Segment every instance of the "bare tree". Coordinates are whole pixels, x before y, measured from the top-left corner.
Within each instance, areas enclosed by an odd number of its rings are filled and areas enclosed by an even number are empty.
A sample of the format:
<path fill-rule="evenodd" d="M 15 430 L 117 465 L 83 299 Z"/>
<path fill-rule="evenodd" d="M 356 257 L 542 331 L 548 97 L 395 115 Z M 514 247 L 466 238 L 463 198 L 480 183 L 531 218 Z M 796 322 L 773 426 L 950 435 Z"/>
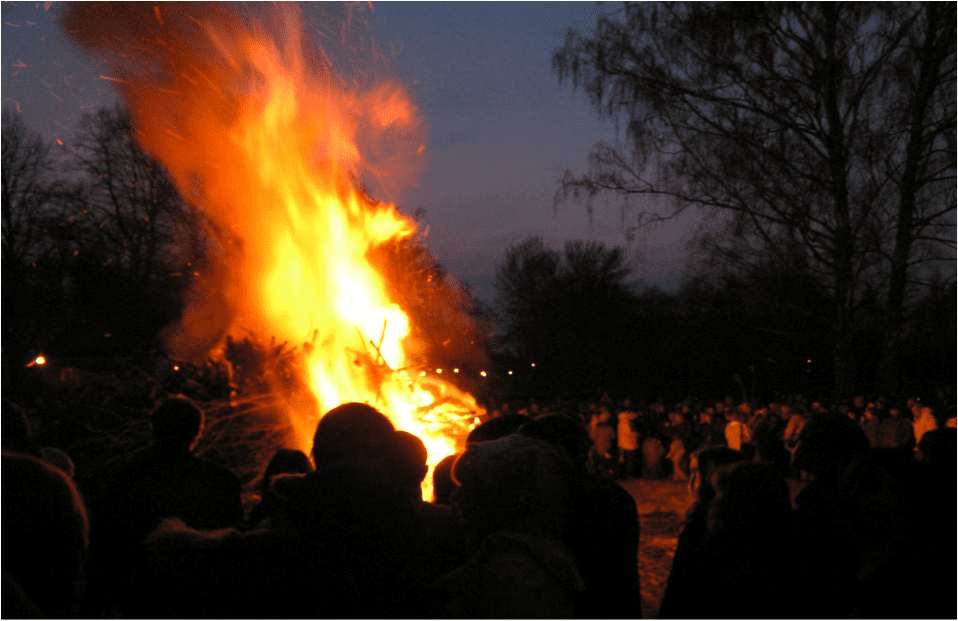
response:
<path fill-rule="evenodd" d="M 584 90 L 600 114 L 619 121 L 624 129 L 624 144 L 598 144 L 592 152 L 587 174 L 565 174 L 563 192 L 594 197 L 605 192 L 664 197 L 664 203 L 645 199 L 639 211 L 639 225 L 670 218 L 689 208 L 701 208 L 729 223 L 729 232 L 738 245 L 765 255 L 791 254 L 797 242 L 812 273 L 829 286 L 833 299 L 835 391 L 843 395 L 853 391 L 855 370 L 850 348 L 862 288 L 897 270 L 897 288 L 914 278 L 917 255 L 932 242 L 954 247 L 955 5 L 843 3 L 683 4 L 642 3 L 599 18 L 594 32 L 570 31 L 552 58 L 560 79 Z"/>
<path fill-rule="evenodd" d="M 38 134 L 29 130 L 20 116 L 4 109 L 2 113 L 2 158 L 0 162 L 0 188 L 2 192 L 2 258 L 5 275 L 18 277 L 23 269 L 39 257 L 47 241 L 44 234 L 45 214 L 53 190 L 52 165 L 49 149 Z"/>
<path fill-rule="evenodd" d="M 78 161 L 92 182 L 88 196 L 89 222 L 99 230 L 100 250 L 125 273 L 129 283 L 135 286 L 146 286 L 159 275 L 178 270 L 200 258 L 204 249 L 196 247 L 208 236 L 196 233 L 208 225 L 198 210 L 182 199 L 168 173 L 159 162 L 147 154 L 136 142 L 135 129 L 127 112 L 119 108 L 100 110 L 83 118 L 77 146 Z"/>

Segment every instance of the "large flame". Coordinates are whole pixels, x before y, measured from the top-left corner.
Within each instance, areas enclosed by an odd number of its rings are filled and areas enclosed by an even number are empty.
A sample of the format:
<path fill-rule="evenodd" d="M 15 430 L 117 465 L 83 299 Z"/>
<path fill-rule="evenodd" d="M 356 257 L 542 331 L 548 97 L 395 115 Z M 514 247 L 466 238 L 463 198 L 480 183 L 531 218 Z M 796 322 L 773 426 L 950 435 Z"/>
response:
<path fill-rule="evenodd" d="M 423 438 L 433 462 L 455 451 L 457 443 L 479 409 L 472 398 L 416 368 L 408 358 L 410 323 L 400 300 L 390 300 L 387 285 L 368 259 L 371 249 L 415 235 L 415 225 L 392 205 L 371 200 L 355 181 L 362 178 L 378 181 L 402 175 L 423 156 L 422 116 L 400 85 L 384 81 L 362 86 L 335 75 L 326 54 L 300 39 L 300 13 L 286 8 L 264 21 L 246 15 L 241 19 L 218 6 L 156 6 L 148 10 L 127 6 L 98 6 L 77 9 L 68 25 L 80 43 L 118 53 L 114 73 L 138 123 L 140 142 L 169 168 L 183 194 L 231 235 L 239 249 L 226 256 L 228 277 L 216 278 L 215 288 L 230 310 L 225 332 L 235 336 L 252 333 L 310 345 L 305 351 L 306 379 L 319 405 L 290 412 L 298 445 L 309 452 L 318 413 L 347 401 L 368 402 L 387 414 L 397 427 Z M 187 322 L 197 331 L 210 307 L 198 305 Z M 123 24 L 121 30 L 100 36 L 98 29 L 103 22 Z M 222 311 L 212 322 L 224 323 Z"/>

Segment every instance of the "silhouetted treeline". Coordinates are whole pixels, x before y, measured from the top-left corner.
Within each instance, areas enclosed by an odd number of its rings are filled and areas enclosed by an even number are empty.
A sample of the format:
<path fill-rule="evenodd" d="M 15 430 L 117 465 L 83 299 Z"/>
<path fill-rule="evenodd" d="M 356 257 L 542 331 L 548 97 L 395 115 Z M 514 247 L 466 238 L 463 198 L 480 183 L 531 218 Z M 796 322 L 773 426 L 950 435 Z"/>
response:
<path fill-rule="evenodd" d="M 834 341 L 830 313 L 834 301 L 825 287 L 798 266 L 765 266 L 750 273 L 726 273 L 716 278 L 704 267 L 694 268 L 676 293 L 636 285 L 621 249 L 572 242 L 561 252 L 548 248 L 536 237 L 510 249 L 501 265 L 497 286 L 501 328 L 498 335 L 497 375 L 506 379 L 505 394 L 510 399 L 595 398 L 604 391 L 623 396 L 679 399 L 690 394 L 735 394 L 743 398 L 771 398 L 778 394 L 831 394 L 834 384 Z M 900 386 L 905 391 L 932 393 L 942 381 L 949 381 L 955 351 L 955 282 L 931 282 L 925 295 L 916 300 L 904 329 Z M 856 389 L 861 392 L 889 392 L 878 380 L 878 364 L 881 354 L 883 308 L 876 295 L 870 297 L 853 329 L 852 352 L 857 362 Z M 591 253 L 592 258 L 584 262 L 579 255 Z"/>

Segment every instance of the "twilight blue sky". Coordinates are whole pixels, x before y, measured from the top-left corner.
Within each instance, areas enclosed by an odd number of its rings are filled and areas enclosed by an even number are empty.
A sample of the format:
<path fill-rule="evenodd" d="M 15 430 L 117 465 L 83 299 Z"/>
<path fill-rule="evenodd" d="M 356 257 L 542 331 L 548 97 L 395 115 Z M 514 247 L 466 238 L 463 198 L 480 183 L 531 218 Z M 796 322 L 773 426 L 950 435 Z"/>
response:
<path fill-rule="evenodd" d="M 590 27 L 599 11 L 616 10 L 616 4 L 521 2 L 509 3 L 382 2 L 362 11 L 380 48 L 394 53 L 397 73 L 415 85 L 416 96 L 430 129 L 429 164 L 417 187 L 404 193 L 399 206 L 408 213 L 420 206 L 425 210 L 429 249 L 454 277 L 469 283 L 478 296 L 493 303 L 495 271 L 509 246 L 537 234 L 557 249 L 568 239 L 596 240 L 629 247 L 636 280 L 672 291 L 678 284 L 684 267 L 688 225 L 680 222 L 639 234 L 629 245 L 624 232 L 633 216 L 622 216 L 619 199 L 599 203 L 591 222 L 583 204 L 567 202 L 552 210 L 557 181 L 562 168 L 583 169 L 590 148 L 596 141 L 614 139 L 612 124 L 599 121 L 585 99 L 568 85 L 560 87 L 551 66 L 551 54 L 569 26 Z M 101 65 L 81 52 L 60 31 L 58 20 L 64 4 L 48 2 L 3 2 L 0 28 L 2 107 L 17 110 L 48 140 L 69 140 L 82 113 L 116 101 L 110 82 L 99 79 Z"/>

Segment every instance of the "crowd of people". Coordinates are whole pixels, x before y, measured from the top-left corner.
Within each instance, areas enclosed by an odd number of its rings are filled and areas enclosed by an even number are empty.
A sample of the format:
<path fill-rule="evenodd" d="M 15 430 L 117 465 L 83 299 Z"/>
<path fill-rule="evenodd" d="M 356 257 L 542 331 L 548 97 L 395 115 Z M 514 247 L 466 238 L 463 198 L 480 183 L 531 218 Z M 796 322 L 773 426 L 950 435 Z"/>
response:
<path fill-rule="evenodd" d="M 423 500 L 421 485 L 428 473 L 426 447 L 417 436 L 395 428 L 388 418 L 369 404 L 347 403 L 328 411 L 317 424 L 310 456 L 295 449 L 279 449 L 261 475 L 256 502 L 244 513 L 239 479 L 228 470 L 192 453 L 203 426 L 203 412 L 193 401 L 177 395 L 163 400 L 151 414 L 152 440 L 91 490 L 78 491 L 68 454 L 34 446 L 25 414 L 15 403 L 3 402 L 3 617 L 194 618 L 638 618 L 642 611 L 638 564 L 639 518 L 633 497 L 614 480 L 637 477 L 687 480 L 695 500 L 679 541 L 660 612 L 662 618 L 730 618 L 954 617 L 951 529 L 955 523 L 955 412 L 913 400 L 900 407 L 879 399 L 830 406 L 797 398 L 761 406 L 736 402 L 616 403 L 606 396 L 594 403 L 497 408 L 468 434 L 463 450 L 442 460 L 432 473 L 435 499 Z"/>

